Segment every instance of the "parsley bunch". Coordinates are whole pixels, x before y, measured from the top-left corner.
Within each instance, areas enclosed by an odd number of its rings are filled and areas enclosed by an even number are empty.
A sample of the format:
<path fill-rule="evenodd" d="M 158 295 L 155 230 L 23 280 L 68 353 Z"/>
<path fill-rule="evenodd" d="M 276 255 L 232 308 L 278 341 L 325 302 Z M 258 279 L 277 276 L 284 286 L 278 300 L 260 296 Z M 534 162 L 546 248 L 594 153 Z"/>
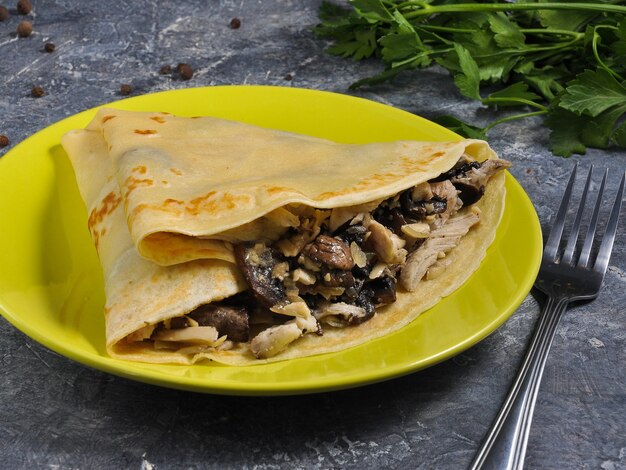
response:
<path fill-rule="evenodd" d="M 499 123 L 530 116 L 543 115 L 550 130 L 550 149 L 555 155 L 570 156 L 574 153 L 584 153 L 587 147 L 606 148 L 612 145 L 626 149 L 626 0 L 604 0 L 592 3 L 535 0 L 476 2 L 469 0 L 351 0 L 349 9 L 324 1 L 319 10 L 320 23 L 315 29 L 316 34 L 334 40 L 329 53 L 358 60 L 375 57 L 384 61 L 385 69 L 380 74 L 360 80 L 351 86 L 372 85 L 392 78 L 400 72 L 439 64 L 450 72 L 458 89 L 464 96 L 481 101 L 484 105 L 497 108 L 521 107 L 520 113 L 506 116 L 483 127 L 473 126 L 449 115 L 438 117 L 439 123 L 467 137 L 486 139 L 486 132 Z"/>

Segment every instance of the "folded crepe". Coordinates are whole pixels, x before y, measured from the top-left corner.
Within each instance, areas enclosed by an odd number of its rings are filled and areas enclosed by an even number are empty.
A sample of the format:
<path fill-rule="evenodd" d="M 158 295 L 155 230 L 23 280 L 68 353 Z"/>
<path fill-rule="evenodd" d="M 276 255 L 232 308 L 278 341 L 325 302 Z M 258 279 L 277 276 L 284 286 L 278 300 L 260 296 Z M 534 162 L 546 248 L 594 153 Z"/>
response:
<path fill-rule="evenodd" d="M 434 142 L 404 141 L 363 144 L 344 144 L 212 117 L 186 118 L 158 112 L 133 112 L 102 108 L 86 129 L 71 131 L 61 140 L 75 170 L 78 186 L 87 207 L 87 223 L 104 271 L 106 302 L 105 308 L 107 352 L 114 357 L 140 361 L 190 364 L 205 359 L 233 365 L 255 364 L 341 350 L 390 333 L 404 326 L 462 284 L 477 269 L 493 239 L 504 208 L 504 168 L 510 167 L 484 141 Z"/>

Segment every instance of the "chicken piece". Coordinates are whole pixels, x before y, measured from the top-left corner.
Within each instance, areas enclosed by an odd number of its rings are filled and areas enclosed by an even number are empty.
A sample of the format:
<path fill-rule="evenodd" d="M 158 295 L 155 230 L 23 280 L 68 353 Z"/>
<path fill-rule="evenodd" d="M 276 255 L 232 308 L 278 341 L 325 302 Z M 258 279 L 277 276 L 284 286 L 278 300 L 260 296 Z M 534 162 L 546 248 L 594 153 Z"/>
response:
<path fill-rule="evenodd" d="M 260 359 L 271 357 L 286 349 L 290 343 L 302 336 L 302 331 L 298 326 L 295 321 L 291 321 L 282 325 L 274 326 L 262 331 L 251 340 L 250 347 L 254 356 Z"/>
<path fill-rule="evenodd" d="M 404 248 L 406 241 L 397 236 L 390 230 L 381 224 L 370 218 L 367 228 L 370 232 L 370 236 L 365 243 L 375 251 L 381 261 L 388 264 L 395 264 L 402 263 L 406 260 L 407 252 Z"/>
<path fill-rule="evenodd" d="M 479 215 L 475 212 L 469 212 L 469 213 L 449 219 L 447 223 L 442 227 L 432 231 L 429 238 L 418 248 L 409 255 L 400 275 L 400 281 L 403 287 L 408 291 L 414 291 L 421 280 L 432 265 L 440 259 L 441 255 L 447 253 L 458 245 L 460 240 L 470 229 L 474 225 L 479 221 Z"/>

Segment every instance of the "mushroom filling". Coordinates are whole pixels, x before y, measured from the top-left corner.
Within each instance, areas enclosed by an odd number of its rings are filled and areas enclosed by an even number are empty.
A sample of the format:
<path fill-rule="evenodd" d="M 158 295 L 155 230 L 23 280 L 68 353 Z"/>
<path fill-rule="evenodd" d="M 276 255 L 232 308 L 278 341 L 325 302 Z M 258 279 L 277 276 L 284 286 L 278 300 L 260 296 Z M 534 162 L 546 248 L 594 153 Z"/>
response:
<path fill-rule="evenodd" d="M 201 306 L 185 316 L 166 321 L 133 334 L 135 340 L 152 339 L 156 346 L 192 353 L 212 348 L 227 349 L 238 343 L 249 342 L 252 353 L 258 358 L 270 357 L 287 348 L 289 344 L 308 333 L 323 335 L 323 327 L 342 328 L 360 324 L 371 319 L 379 308 L 395 302 L 397 289 L 412 292 L 423 279 L 434 279 L 446 269 L 446 255 L 480 219 L 480 210 L 472 206 L 483 196 L 486 183 L 492 175 L 510 166 L 509 162 L 499 159 L 480 163 L 463 156 L 452 169 L 436 178 L 403 191 L 382 201 L 332 209 L 317 209 L 300 205 L 291 205 L 284 208 L 297 216 L 299 223 L 287 229 L 278 239 L 235 244 L 236 261 L 250 290 L 220 302 Z"/>

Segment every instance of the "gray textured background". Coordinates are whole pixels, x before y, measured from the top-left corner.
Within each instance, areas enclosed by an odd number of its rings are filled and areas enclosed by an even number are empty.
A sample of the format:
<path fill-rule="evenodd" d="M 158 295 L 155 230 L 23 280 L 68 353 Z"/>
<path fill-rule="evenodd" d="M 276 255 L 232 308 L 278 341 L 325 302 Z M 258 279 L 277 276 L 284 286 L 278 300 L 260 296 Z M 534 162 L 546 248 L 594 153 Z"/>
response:
<path fill-rule="evenodd" d="M 247 398 L 212 396 L 164 389 L 114 377 L 77 364 L 42 347 L 0 319 L 0 468 L 102 468 L 349 468 L 466 468 L 506 393 L 539 312 L 540 303 L 529 295 L 515 315 L 487 340 L 451 360 L 410 376 L 353 390 L 299 397 Z M 228 84 L 265 84 L 293 86 L 347 93 L 348 84 L 379 69 L 375 62 L 356 63 L 328 56 L 323 51 L 326 43 L 309 32 L 317 20 L 317 1 L 253 1 L 116 2 L 67 0 L 35 2 L 33 36 L 17 40 L 14 31 L 20 19 L 11 3 L 12 18 L 0 24 L 0 134 L 8 134 L 13 145 L 42 128 L 76 112 L 119 98 L 119 84 L 132 83 L 136 94 L 193 86 Z M 624 236 L 616 246 L 602 295 L 597 301 L 571 310 L 562 320 L 544 375 L 527 453 L 527 468 L 598 468 L 606 470 L 626 468 L 626 333 L 626 263 Z M 587 155 L 567 160 L 551 156 L 545 148 L 547 134 L 538 120 L 500 125 L 489 134 L 492 147 L 516 164 L 511 171 L 532 198 L 544 228 L 554 212 L 566 177 L 575 161 L 605 165 L 612 169 L 611 189 L 614 194 L 618 173 L 626 168 L 626 154 L 615 151 L 589 151 Z M 459 117 L 481 122 L 490 114 L 459 96 L 446 74 L 433 70 L 401 76 L 395 83 L 352 93 L 428 117 L 454 111 Z M 193 80 L 183 83 L 158 74 L 161 65 L 188 61 L 196 71 Z M 42 85 L 48 94 L 38 100 L 29 96 L 32 85 Z M 40 52 L 45 41 L 58 45 L 54 54 Z M 242 19 L 241 29 L 233 30 L 227 26 L 233 16 Z"/>

